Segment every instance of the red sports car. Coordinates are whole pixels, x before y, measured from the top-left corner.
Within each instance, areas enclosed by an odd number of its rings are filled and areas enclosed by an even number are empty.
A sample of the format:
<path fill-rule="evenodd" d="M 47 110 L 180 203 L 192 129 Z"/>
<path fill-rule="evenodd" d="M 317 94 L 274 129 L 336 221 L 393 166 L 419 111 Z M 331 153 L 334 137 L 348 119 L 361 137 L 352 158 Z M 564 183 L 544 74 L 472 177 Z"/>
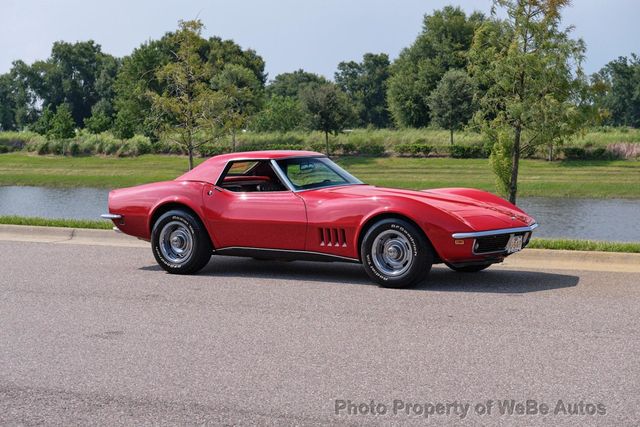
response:
<path fill-rule="evenodd" d="M 457 272 L 477 272 L 526 247 L 537 224 L 531 217 L 515 206 L 488 192 L 463 188 L 434 189 L 419 191 L 383 188 L 365 184 L 321 154 L 307 151 L 256 151 L 215 156 L 175 180 L 114 190 L 109 193 L 109 214 L 104 214 L 123 232 L 151 242 L 153 253 L 159 265 L 169 273 L 184 274 L 195 273 L 207 264 L 212 254 L 252 257 L 262 259 L 287 259 L 362 263 L 372 280 L 386 287 L 406 287 L 422 281 L 435 263 L 444 263 Z"/>

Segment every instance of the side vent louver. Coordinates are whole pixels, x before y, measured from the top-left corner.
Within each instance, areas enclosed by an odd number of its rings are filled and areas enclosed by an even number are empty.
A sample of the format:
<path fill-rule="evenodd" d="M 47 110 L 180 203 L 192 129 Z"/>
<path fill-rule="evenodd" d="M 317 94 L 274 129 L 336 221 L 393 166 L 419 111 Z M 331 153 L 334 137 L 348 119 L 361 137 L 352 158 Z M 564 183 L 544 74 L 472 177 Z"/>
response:
<path fill-rule="evenodd" d="M 340 228 L 319 228 L 319 234 L 320 246 L 332 246 L 336 247 L 340 246 L 345 247 L 347 246 L 345 230 Z"/>

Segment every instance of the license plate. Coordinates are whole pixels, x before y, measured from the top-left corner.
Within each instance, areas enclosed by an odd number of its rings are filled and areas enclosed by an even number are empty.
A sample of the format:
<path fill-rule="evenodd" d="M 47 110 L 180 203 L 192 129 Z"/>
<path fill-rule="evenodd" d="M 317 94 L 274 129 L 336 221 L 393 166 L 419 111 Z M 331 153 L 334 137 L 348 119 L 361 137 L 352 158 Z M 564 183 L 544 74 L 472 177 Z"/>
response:
<path fill-rule="evenodd" d="M 523 240 L 523 236 L 519 235 L 520 236 L 512 235 L 509 240 L 506 246 L 506 250 L 509 254 L 521 251 L 522 250 Z"/>

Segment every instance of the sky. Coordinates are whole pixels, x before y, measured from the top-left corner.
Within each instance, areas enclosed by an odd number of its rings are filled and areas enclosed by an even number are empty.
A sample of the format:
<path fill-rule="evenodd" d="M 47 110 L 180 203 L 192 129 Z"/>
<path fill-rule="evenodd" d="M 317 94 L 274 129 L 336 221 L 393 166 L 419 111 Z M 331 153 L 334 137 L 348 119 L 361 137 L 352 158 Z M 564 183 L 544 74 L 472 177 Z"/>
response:
<path fill-rule="evenodd" d="M 14 60 L 21 59 L 28 63 L 48 57 L 53 42 L 59 40 L 72 42 L 91 39 L 101 45 L 104 52 L 117 56 L 125 56 L 144 41 L 160 38 L 163 34 L 176 28 L 178 20 L 200 18 L 205 25 L 204 35 L 232 39 L 245 48 L 252 48 L 264 58 L 269 77 L 301 68 L 332 78 L 338 63 L 347 60 L 359 60 L 365 52 L 386 52 L 393 60 L 405 46 L 409 46 L 420 32 L 423 15 L 448 4 L 459 5 L 468 13 L 477 10 L 489 13 L 492 0 L 270 0 L 0 0 L 0 14 L 2 21 L 0 28 L 0 73 L 8 72 Z M 640 0 L 574 0 L 572 6 L 564 12 L 564 23 L 575 26 L 574 35 L 586 40 L 587 56 L 584 66 L 588 73 L 595 72 L 612 59 L 634 52 L 640 54 L 640 26 L 636 21 L 640 14 Z"/>

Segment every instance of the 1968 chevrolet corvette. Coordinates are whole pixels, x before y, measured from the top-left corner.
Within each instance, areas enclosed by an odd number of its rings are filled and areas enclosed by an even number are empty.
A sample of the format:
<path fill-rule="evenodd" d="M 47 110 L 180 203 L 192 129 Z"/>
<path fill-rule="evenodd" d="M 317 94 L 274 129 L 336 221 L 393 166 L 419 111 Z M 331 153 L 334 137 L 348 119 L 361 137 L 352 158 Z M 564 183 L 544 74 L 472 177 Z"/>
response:
<path fill-rule="evenodd" d="M 361 262 L 372 280 L 386 287 L 407 287 L 423 281 L 434 263 L 444 263 L 457 272 L 477 272 L 524 248 L 537 225 L 534 219 L 512 204 L 490 193 L 474 189 L 450 188 L 418 191 L 384 188 L 365 184 L 319 153 L 304 151 L 256 151 L 215 156 L 175 180 L 114 190 L 109 193 L 109 213 L 102 218 L 111 219 L 120 231 L 151 242 L 153 253 L 159 265 L 169 273 L 184 274 L 195 273 L 207 264 L 212 254 L 272 259 Z"/>

